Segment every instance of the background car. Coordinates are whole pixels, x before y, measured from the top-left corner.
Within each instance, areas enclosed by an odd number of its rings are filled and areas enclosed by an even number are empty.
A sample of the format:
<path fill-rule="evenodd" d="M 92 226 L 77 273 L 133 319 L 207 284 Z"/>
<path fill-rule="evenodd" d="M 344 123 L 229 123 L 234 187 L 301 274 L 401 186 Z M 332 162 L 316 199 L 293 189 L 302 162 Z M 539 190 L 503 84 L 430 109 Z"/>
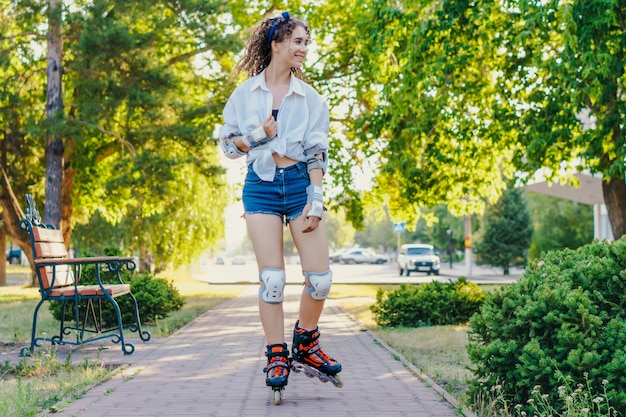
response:
<path fill-rule="evenodd" d="M 241 256 L 236 256 L 232 258 L 231 263 L 233 265 L 245 265 L 245 261 L 243 257 Z"/>
<path fill-rule="evenodd" d="M 7 251 L 6 256 L 6 260 L 11 264 L 19 264 L 21 260 L 21 256 L 22 252 L 21 249 L 17 248 L 15 249 L 11 249 Z"/>
<path fill-rule="evenodd" d="M 407 277 L 412 272 L 425 272 L 429 275 L 434 274 L 439 276 L 440 264 L 440 258 L 435 254 L 434 247 L 428 244 L 406 244 L 401 246 L 398 257 L 399 273 L 400 277 L 405 273 Z"/>
<path fill-rule="evenodd" d="M 382 264 L 387 262 L 388 260 L 386 256 L 376 254 L 368 250 L 362 249 L 355 249 L 346 252 L 341 255 L 340 262 L 344 264 Z"/>
<path fill-rule="evenodd" d="M 337 251 L 339 252 L 334 252 L 329 254 L 329 261 L 331 264 L 334 263 L 340 263 L 341 261 L 342 255 L 346 252 L 344 251 Z"/>

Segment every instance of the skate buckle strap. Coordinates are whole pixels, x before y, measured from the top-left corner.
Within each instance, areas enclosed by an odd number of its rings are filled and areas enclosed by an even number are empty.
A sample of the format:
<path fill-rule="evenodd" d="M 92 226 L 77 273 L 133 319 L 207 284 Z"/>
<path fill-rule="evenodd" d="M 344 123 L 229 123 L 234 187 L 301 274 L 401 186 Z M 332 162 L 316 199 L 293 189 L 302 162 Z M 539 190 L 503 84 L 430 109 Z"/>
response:
<path fill-rule="evenodd" d="M 271 360 L 271 359 L 276 358 L 284 359 L 284 362 L 288 362 L 289 360 L 288 352 L 286 351 L 279 351 L 277 352 L 267 352 L 266 354 L 267 358 Z"/>
<path fill-rule="evenodd" d="M 268 374 L 271 370 L 275 377 L 276 376 L 284 375 L 288 375 L 291 365 L 291 361 L 286 351 L 279 351 L 277 352 L 267 352 L 266 355 L 269 361 L 267 365 L 262 371 Z M 282 371 L 272 371 L 276 368 L 282 368 Z"/>
<path fill-rule="evenodd" d="M 277 367 L 285 368 L 287 371 L 290 367 L 290 363 L 289 352 L 287 348 L 286 344 L 279 344 L 275 345 L 269 345 L 268 350 L 265 354 L 268 359 L 268 364 L 263 371 L 267 372 Z"/>
<path fill-rule="evenodd" d="M 289 361 L 285 362 L 286 361 L 277 360 L 270 362 L 262 371 L 267 373 L 267 372 L 275 368 L 279 367 L 287 369 L 290 369 L 291 365 L 290 365 Z"/>
<path fill-rule="evenodd" d="M 321 349 L 320 348 L 319 342 L 315 341 L 310 344 L 306 346 L 303 346 L 303 350 L 306 350 L 309 355 L 317 352 Z"/>
<path fill-rule="evenodd" d="M 306 346 L 302 345 L 300 350 L 306 352 L 306 357 L 304 360 L 311 363 L 320 363 L 317 361 L 321 360 L 322 363 L 330 364 L 336 362 L 334 359 L 329 356 L 322 350 L 320 345 L 318 341 L 316 339 Z M 317 358 L 317 360 L 312 358 L 311 357 Z"/>

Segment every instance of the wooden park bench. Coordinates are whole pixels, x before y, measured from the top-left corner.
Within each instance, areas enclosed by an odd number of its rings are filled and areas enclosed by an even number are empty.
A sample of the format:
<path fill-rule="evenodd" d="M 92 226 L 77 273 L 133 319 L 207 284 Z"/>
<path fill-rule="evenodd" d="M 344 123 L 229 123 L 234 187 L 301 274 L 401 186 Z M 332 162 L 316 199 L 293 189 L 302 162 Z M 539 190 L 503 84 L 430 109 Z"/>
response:
<path fill-rule="evenodd" d="M 34 310 L 30 347 L 25 347 L 20 351 L 21 356 L 29 355 L 44 341 L 60 345 L 79 345 L 110 337 L 114 343 L 119 343 L 124 354 L 132 354 L 135 349 L 134 345 L 125 341 L 124 328 L 137 333 L 143 342 L 150 341 L 150 332 L 142 331 L 137 303 L 129 284 L 123 282 L 120 273 L 123 267 L 133 271 L 137 265 L 131 256 L 111 256 L 80 258 L 70 258 L 61 231 L 50 225 L 43 224 L 31 195 L 25 195 L 28 205 L 25 218 L 20 221 L 20 228 L 29 232 L 34 262 L 34 267 L 40 288 L 41 298 Z M 59 334 L 51 337 L 37 337 L 37 317 L 39 309 L 47 301 L 62 301 L 62 307 Z M 132 299 L 134 322 L 126 327 L 122 321 L 122 313 L 115 298 L 126 296 Z M 84 267 L 93 264 L 97 285 L 81 285 L 80 280 Z M 102 323 L 102 304 L 110 303 L 115 311 L 117 322 L 112 324 Z M 73 319 L 67 324 L 65 319 L 67 302 L 71 302 Z M 65 337 L 74 333 L 74 337 Z"/>

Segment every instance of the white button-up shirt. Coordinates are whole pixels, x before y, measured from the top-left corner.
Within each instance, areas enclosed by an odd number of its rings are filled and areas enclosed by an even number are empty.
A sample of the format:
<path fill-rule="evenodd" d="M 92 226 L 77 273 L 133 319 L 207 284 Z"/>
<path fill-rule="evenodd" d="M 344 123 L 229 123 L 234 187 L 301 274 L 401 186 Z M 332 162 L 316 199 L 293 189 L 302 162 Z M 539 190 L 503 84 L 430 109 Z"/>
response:
<path fill-rule="evenodd" d="M 247 157 L 247 164 L 251 164 L 256 174 L 264 181 L 273 181 L 276 169 L 276 165 L 272 155 L 275 153 L 282 157 L 287 157 L 297 161 L 305 162 L 316 154 L 328 154 L 329 112 L 327 103 L 313 88 L 292 74 L 289 88 L 280 105 L 277 120 L 277 136 L 272 140 L 249 150 Z M 223 111 L 224 124 L 220 130 L 220 141 L 226 141 L 231 135 L 238 136 L 251 132 L 272 113 L 273 96 L 265 83 L 264 71 L 239 85 L 231 95 Z"/>

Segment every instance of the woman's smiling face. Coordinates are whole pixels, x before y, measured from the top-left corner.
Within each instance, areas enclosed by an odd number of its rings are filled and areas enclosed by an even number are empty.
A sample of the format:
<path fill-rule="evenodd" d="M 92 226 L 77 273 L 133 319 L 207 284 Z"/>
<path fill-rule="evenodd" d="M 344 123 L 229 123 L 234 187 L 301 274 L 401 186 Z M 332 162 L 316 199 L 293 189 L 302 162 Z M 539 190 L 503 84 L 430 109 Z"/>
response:
<path fill-rule="evenodd" d="M 277 45 L 276 52 L 273 58 L 283 62 L 291 68 L 301 68 L 306 57 L 309 41 L 309 37 L 306 31 L 303 27 L 298 25 L 294 29 L 290 38 L 275 44 Z"/>

